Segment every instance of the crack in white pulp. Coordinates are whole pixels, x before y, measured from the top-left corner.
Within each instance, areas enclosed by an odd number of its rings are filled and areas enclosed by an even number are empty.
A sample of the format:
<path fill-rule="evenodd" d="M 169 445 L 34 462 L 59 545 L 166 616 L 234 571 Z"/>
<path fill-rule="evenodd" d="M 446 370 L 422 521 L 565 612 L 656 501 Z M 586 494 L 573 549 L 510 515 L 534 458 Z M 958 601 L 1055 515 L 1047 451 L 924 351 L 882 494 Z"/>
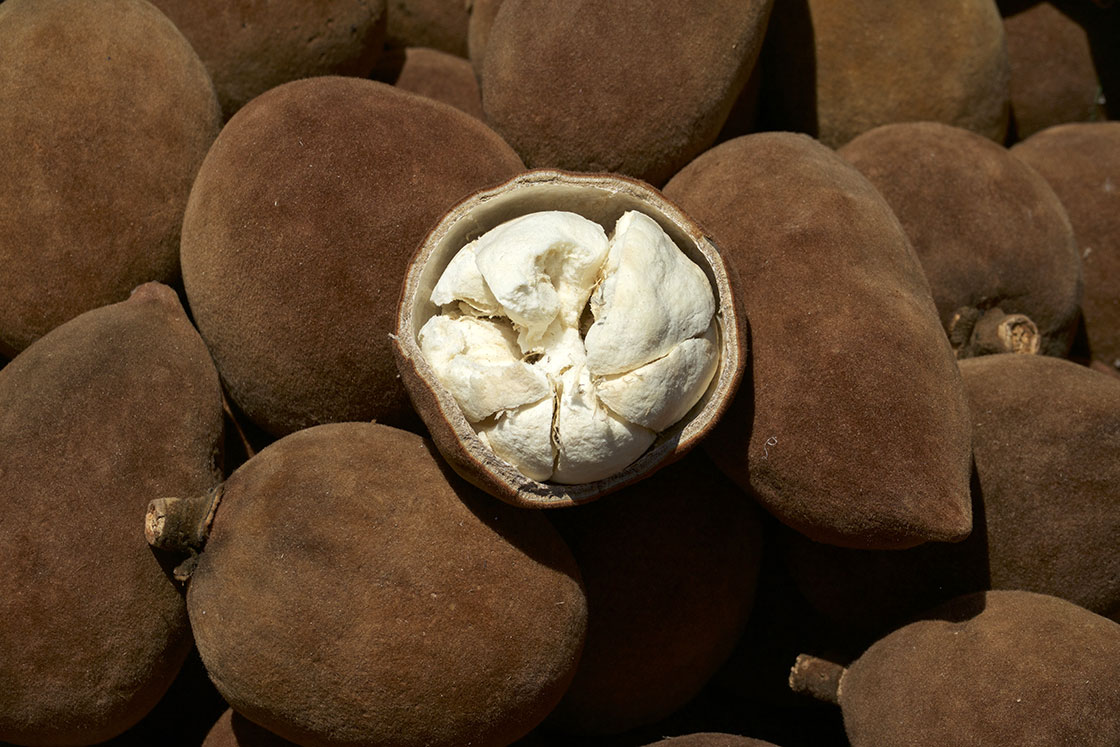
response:
<path fill-rule="evenodd" d="M 570 484 L 591 482 L 615 474 L 639 457 L 663 431 L 682 418 L 705 393 L 719 363 L 713 290 L 704 272 L 681 251 L 653 219 L 635 210 L 621 216 L 609 241 L 601 226 L 572 212 L 547 211 L 528 214 L 501 224 L 462 248 L 450 262 L 433 290 L 431 301 L 442 309 L 421 328 L 417 341 L 440 382 L 451 392 L 483 442 L 496 454 L 531 479 Z"/>

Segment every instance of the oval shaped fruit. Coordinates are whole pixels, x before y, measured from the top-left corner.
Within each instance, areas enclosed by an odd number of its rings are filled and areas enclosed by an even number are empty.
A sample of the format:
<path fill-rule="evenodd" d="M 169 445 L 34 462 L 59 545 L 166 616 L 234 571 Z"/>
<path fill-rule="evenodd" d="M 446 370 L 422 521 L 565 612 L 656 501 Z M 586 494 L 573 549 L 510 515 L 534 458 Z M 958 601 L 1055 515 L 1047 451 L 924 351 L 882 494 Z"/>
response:
<path fill-rule="evenodd" d="M 255 99 L 227 124 L 205 160 L 191 193 L 183 225 L 182 258 L 184 284 L 195 321 L 213 355 L 231 397 L 250 420 L 276 436 L 326 421 L 373 420 L 414 428 L 419 426 L 396 373 L 389 347 L 401 282 L 410 257 L 426 233 L 447 209 L 473 191 L 504 180 L 523 170 L 518 158 L 499 137 L 474 118 L 445 105 L 368 80 L 324 76 L 285 84 Z"/>
<path fill-rule="evenodd" d="M 650 186 L 624 177 L 537 170 L 476 194 L 456 206 L 433 229 L 413 259 L 402 290 L 394 348 L 400 373 L 416 407 L 444 456 L 460 474 L 502 500 L 518 505 L 554 507 L 584 502 L 636 481 L 691 449 L 715 423 L 739 383 L 745 358 L 742 324 L 736 312 L 731 277 L 719 253 L 698 225 Z M 554 468 L 561 479 L 565 453 L 558 446 L 541 460 L 540 472 L 517 467 L 490 447 L 498 439 L 491 429 L 483 440 L 462 403 L 453 395 L 421 347 L 421 332 L 446 300 L 434 292 L 454 258 L 474 240 L 503 225 L 511 225 L 541 211 L 567 212 L 590 238 L 598 231 L 601 254 L 607 253 L 606 230 L 614 230 L 621 218 L 664 234 L 709 285 L 714 299 L 718 367 L 700 400 L 672 425 L 651 427 L 637 450 L 632 441 L 612 430 L 610 438 L 595 441 L 597 452 L 588 454 L 586 465 L 611 462 L 614 471 L 570 484 L 548 481 Z M 604 325 L 629 296 L 621 289 L 652 285 L 654 290 L 677 286 L 686 272 L 671 271 L 657 283 L 652 268 L 665 266 L 620 261 L 613 285 L 603 281 L 603 311 L 583 312 L 588 296 L 573 300 L 543 281 L 536 292 L 556 303 L 527 306 L 521 311 L 529 338 L 544 337 L 546 319 L 569 318 L 568 335 L 583 338 L 589 361 L 569 368 L 576 373 L 593 368 L 592 340 L 597 323 Z M 647 318 L 664 320 L 659 302 L 651 302 L 646 314 L 600 336 L 602 358 L 645 350 L 647 342 L 667 340 Z M 563 394 L 556 394 L 555 421 L 583 413 L 589 423 L 615 416 L 598 400 L 588 403 L 599 384 L 581 379 L 574 382 L 561 381 Z M 459 290 L 448 302 L 475 294 L 468 317 L 496 313 L 481 296 L 492 291 L 479 275 L 480 291 Z M 499 273 L 493 293 L 515 304 L 522 292 L 518 278 Z M 552 257 L 552 248 L 594 244 L 593 238 L 553 240 L 532 263 Z M 659 403 L 671 405 L 677 401 L 677 388 L 661 384 L 655 393 Z M 532 430 L 548 443 L 553 423 L 548 412 L 533 421 L 544 424 Z M 551 405 L 546 384 L 533 379 L 530 371 L 522 388 L 543 386 L 542 407 Z M 513 267 L 512 259 L 499 251 L 493 259 L 497 268 Z M 621 469 L 615 460 L 624 448 L 628 458 L 642 454 Z M 593 312 L 598 318 L 585 333 L 583 327 Z M 494 395 L 504 396 L 514 387 L 508 384 Z M 666 350 L 649 354 L 666 361 Z M 508 406 L 499 402 L 490 414 Z M 702 334 L 709 322 L 697 328 Z"/>
<path fill-rule="evenodd" d="M 967 406 L 959 372 L 915 253 L 887 203 L 861 174 L 826 147 L 801 134 L 765 133 L 741 137 L 714 147 L 676 175 L 665 191 L 706 227 L 741 280 L 744 309 L 750 322 L 751 378 L 704 446 L 723 470 L 782 521 L 818 541 L 847 546 L 897 548 L 932 540 L 960 540 L 971 527 L 969 504 L 970 433 Z"/>
<path fill-rule="evenodd" d="M 1069 350 L 1076 332 L 1082 292 L 1081 262 L 1071 222 L 1053 189 L 1033 170 L 1005 148 L 967 130 L 933 122 L 890 124 L 863 133 L 838 151 L 874 184 L 898 217 L 914 247 L 930 285 L 942 323 L 952 338 L 962 337 L 955 328 L 962 319 L 998 308 L 1009 314 L 1024 314 L 1039 328 L 1042 354 L 1064 356 Z"/>
<path fill-rule="evenodd" d="M 1042 175 L 1057 195 L 1067 213 L 1078 243 L 1083 271 L 1084 289 L 1081 304 L 1083 331 L 1088 349 L 1070 352 L 1097 360 L 1115 371 L 1120 371 L 1120 303 L 1116 291 L 1120 276 L 1120 122 L 1095 122 L 1061 125 L 1046 129 L 1015 145 L 1011 153 Z"/>
<path fill-rule="evenodd" d="M 809 133 L 831 147 L 839 147 L 859 134 L 882 124 L 910 121 L 937 121 L 968 129 L 1001 143 L 1008 129 L 1010 72 L 1003 24 L 996 4 L 990 0 L 935 0 L 919 3 L 893 3 L 871 0 L 838 3 L 827 0 L 802 0 L 778 3 L 768 30 L 766 51 L 762 63 L 765 79 L 762 98 L 771 115 L 770 129 L 789 129 Z"/>
<path fill-rule="evenodd" d="M 13 356 L 46 332 L 85 311 L 126 299 L 133 288 L 147 281 L 179 282 L 179 231 L 192 182 L 220 126 L 220 114 L 210 78 L 191 46 L 167 18 L 145 0 L 8 0 L 0 5 L 0 43 L 5 61 L 0 66 L 0 206 L 0 347 L 0 355 Z"/>
<path fill-rule="evenodd" d="M 761 515 L 749 497 L 723 476 L 702 452 L 696 451 L 652 477 L 601 501 L 547 515 L 570 546 L 580 568 L 588 599 L 588 631 L 584 650 L 572 684 L 548 720 L 548 726 L 574 735 L 617 734 L 664 719 L 698 695 L 732 650 L 752 611 L 763 541 Z"/>
<path fill-rule="evenodd" d="M 520 511 L 488 498 L 445 471 L 429 442 L 418 436 L 378 424 L 348 423 L 308 428 L 273 443 L 240 467 L 224 484 L 212 529 L 188 588 L 189 613 L 199 652 L 216 686 L 235 710 L 278 735 L 302 745 L 505 745 L 526 734 L 553 708 L 571 679 L 583 642 L 588 612 L 576 565 L 567 547 L 540 513 Z"/>
<path fill-rule="evenodd" d="M 714 141 L 755 64 L 773 0 L 717 0 L 700 7 L 688 1 L 608 3 L 591 0 L 557 3 L 546 0 L 503 0 L 488 31 L 480 81 L 486 121 L 508 140 L 528 166 L 626 174 L 659 185 Z"/>
<path fill-rule="evenodd" d="M 252 0 L 201 2 L 194 0 L 154 0 L 154 4 L 173 21 L 197 51 L 213 79 L 224 116 L 227 120 L 251 99 L 278 85 L 302 78 L 326 75 L 368 76 L 381 53 L 385 35 L 386 0 L 318 0 L 314 2 L 259 2 Z"/>
<path fill-rule="evenodd" d="M 0 546 L 7 548 L 0 569 L 0 740 L 25 745 L 91 744 L 113 737 L 139 721 L 162 697 L 188 654 L 191 638 L 182 593 L 171 578 L 168 558 L 150 549 L 137 527 L 137 514 L 156 496 L 206 492 L 220 480 L 216 459 L 222 431 L 222 395 L 215 367 L 172 290 L 156 283 L 139 287 L 127 301 L 82 314 L 41 338 L 0 371 L 0 504 Z"/>
<path fill-rule="evenodd" d="M 877 641 L 833 681 L 852 747 L 885 747 L 889 745 L 998 744 L 1111 746 L 1120 741 L 1120 625 L 1061 599 L 1022 591 L 994 591 L 961 596 Z M 794 669 L 791 682 L 803 681 L 804 668 Z"/>

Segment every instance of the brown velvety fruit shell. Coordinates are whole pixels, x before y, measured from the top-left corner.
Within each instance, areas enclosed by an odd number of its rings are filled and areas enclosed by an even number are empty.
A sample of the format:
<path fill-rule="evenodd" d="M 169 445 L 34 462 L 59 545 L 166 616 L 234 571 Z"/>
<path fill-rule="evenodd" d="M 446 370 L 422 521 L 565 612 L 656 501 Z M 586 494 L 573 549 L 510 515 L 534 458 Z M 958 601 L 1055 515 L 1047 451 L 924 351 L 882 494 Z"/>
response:
<path fill-rule="evenodd" d="M 831 147 L 839 147 L 861 133 L 886 123 L 929 120 L 960 126 L 1002 143 L 1009 122 L 1009 65 L 1002 19 L 993 0 L 924 0 L 920 2 L 887 2 L 883 0 L 786 0 L 775 5 L 762 62 L 765 77 L 763 102 L 774 111 L 770 129 L 792 129 L 809 133 Z"/>
<path fill-rule="evenodd" d="M 962 596 L 878 641 L 853 663 L 840 681 L 839 698 L 851 747 L 933 747 L 943 745 L 1004 745 L 1112 747 L 1120 743 L 1120 625 L 1066 601 L 1025 591 L 995 591 Z"/>
<path fill-rule="evenodd" d="M 889 206 L 866 179 L 828 148 L 806 136 L 789 133 L 764 133 L 736 138 L 708 151 L 675 176 L 665 191 L 708 229 L 741 281 L 744 312 L 750 323 L 751 370 L 727 414 L 703 445 L 722 469 L 780 520 L 816 540 L 846 546 L 896 549 L 931 540 L 955 541 L 967 536 L 971 525 L 969 504 L 970 426 L 963 384 L 916 255 Z"/>
<path fill-rule="evenodd" d="M 632 0 L 624 3 L 595 0 L 503 0 L 489 29 L 480 79 L 486 121 L 508 140 L 528 166 L 626 174 L 660 186 L 680 168 L 714 142 L 757 59 L 773 0 L 710 0 L 700 4 L 687 0 Z"/>
<path fill-rule="evenodd" d="M 414 434 L 377 424 L 343 422 L 306 429 L 273 443 L 243 465 L 225 482 L 211 533 L 188 588 L 189 614 L 199 652 L 218 689 L 236 711 L 280 736 L 307 747 L 382 744 L 449 747 L 505 745 L 526 734 L 555 706 L 571 679 L 585 636 L 587 608 L 576 564 L 566 545 L 540 512 L 521 511 L 491 499 L 447 471 L 430 442 Z"/>
<path fill-rule="evenodd" d="M 85 311 L 126 299 L 133 288 L 146 281 L 178 282 L 179 231 L 191 183 L 220 126 L 220 113 L 211 80 L 194 50 L 166 17 L 144 0 L 6 0 L 0 7 L 0 203 L 0 353 L 11 357 L 46 332 Z"/>
<path fill-rule="evenodd" d="M 191 639 L 184 602 L 161 557 L 146 544 L 139 519 L 151 499 L 167 495 L 203 493 L 218 483 L 216 452 L 222 429 L 221 394 L 215 367 L 172 290 L 156 283 L 139 287 L 127 301 L 85 313 L 41 338 L 0 372 L 0 543 L 5 556 L 0 568 L 0 740 L 25 745 L 85 745 L 111 738 L 134 724 L 152 708 L 171 683 L 187 655 Z"/>
<path fill-rule="evenodd" d="M 207 156 L 191 192 L 183 225 L 182 258 L 184 284 L 194 317 L 233 400 L 251 421 L 275 436 L 325 422 L 375 420 L 403 427 L 420 427 L 393 365 L 389 336 L 394 329 L 400 285 L 410 259 L 425 235 L 447 210 L 475 190 L 504 181 L 524 169 L 507 143 L 477 120 L 449 106 L 372 81 L 336 76 L 290 82 L 256 98 L 229 121 Z"/>
<path fill-rule="evenodd" d="M 176 24 L 197 51 L 213 80 L 225 119 L 229 118 L 248 101 L 274 87 L 293 80 L 322 75 L 345 75 L 361 77 L 369 74 L 381 52 L 385 34 L 386 0 L 269 0 L 152 0 L 154 4 Z"/>
<path fill-rule="evenodd" d="M 549 727 L 576 734 L 617 734 L 664 719 L 694 698 L 730 654 L 751 613 L 762 550 L 762 515 L 752 500 L 719 471 L 699 449 L 652 477 L 612 495 L 611 499 L 548 514 L 574 553 L 587 591 L 589 623 L 586 644 L 572 684 L 548 720 Z"/>
<path fill-rule="evenodd" d="M 1071 123 L 1046 129 L 1015 145 L 1010 152 L 1044 177 L 1057 195 L 1068 215 L 1080 250 L 1084 286 L 1081 307 L 1087 350 L 1077 352 L 1105 364 L 1114 371 L 1120 370 L 1120 265 L 1120 122 L 1098 122 L 1094 123 Z M 1113 11 L 1120 17 L 1120 6 Z"/>
<path fill-rule="evenodd" d="M 1023 313 L 1036 324 L 1041 335 L 1041 354 L 1063 356 L 1069 351 L 1076 331 L 1082 291 L 1081 261 L 1072 225 L 1057 195 L 1041 176 L 1004 147 L 964 129 L 934 122 L 888 124 L 862 134 L 837 151 L 872 182 L 890 205 L 909 236 L 929 281 L 943 326 L 949 329 L 954 312 L 966 306 L 982 310 L 997 307 L 1006 313 Z"/>
<path fill-rule="evenodd" d="M 583 503 L 637 481 L 688 452 L 710 431 L 732 398 L 740 380 L 746 357 L 745 329 L 737 311 L 732 277 L 716 246 L 691 218 L 649 185 L 620 175 L 582 174 L 543 169 L 528 172 L 496 187 L 478 192 L 451 209 L 427 236 L 413 259 L 403 285 L 393 346 L 400 375 L 416 409 L 443 455 L 458 473 L 489 493 L 513 505 L 550 508 Z M 439 382 L 420 350 L 416 336 L 425 322 L 439 311 L 428 299 L 442 272 L 458 250 L 488 230 L 520 215 L 545 210 L 570 210 L 602 225 L 609 235 L 622 213 L 637 209 L 655 219 L 687 256 L 704 270 L 715 294 L 720 335 L 720 366 L 707 393 L 679 422 L 660 434 L 652 446 L 632 464 L 611 477 L 584 484 L 566 485 L 530 480 L 484 445 L 452 396 Z"/>
<path fill-rule="evenodd" d="M 835 624 L 882 635 L 923 610 L 963 593 L 992 589 L 1018 589 L 1061 597 L 1103 616 L 1120 620 L 1120 473 L 1120 380 L 1066 360 L 1047 356 L 1001 354 L 959 361 L 972 415 L 975 470 L 973 485 L 973 533 L 958 544 L 931 543 L 902 552 L 846 550 L 791 537 L 785 552 L 790 573 L 808 600 Z"/>

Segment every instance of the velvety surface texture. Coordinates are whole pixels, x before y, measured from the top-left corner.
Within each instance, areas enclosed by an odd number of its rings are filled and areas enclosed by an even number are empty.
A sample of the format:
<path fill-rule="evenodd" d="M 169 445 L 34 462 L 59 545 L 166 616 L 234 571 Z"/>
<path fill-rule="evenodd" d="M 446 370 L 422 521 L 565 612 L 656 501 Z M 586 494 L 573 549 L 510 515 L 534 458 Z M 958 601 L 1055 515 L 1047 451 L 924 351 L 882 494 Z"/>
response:
<path fill-rule="evenodd" d="M 722 469 L 779 519 L 819 541 L 848 546 L 890 548 L 912 546 L 928 540 L 960 540 L 971 527 L 968 497 L 970 433 L 965 397 L 958 370 L 915 253 L 888 205 L 865 178 L 826 147 L 802 134 L 766 133 L 738 138 L 711 149 L 675 176 L 664 192 L 705 226 L 741 280 L 743 305 L 750 325 L 751 367 L 731 408 L 704 443 Z"/>
<path fill-rule="evenodd" d="M 253 723 L 231 709 L 227 709 L 208 733 L 201 747 L 294 747 L 294 743 L 284 739 Z"/>
<path fill-rule="evenodd" d="M 1015 8 L 1004 17 L 1011 76 L 1010 87 L 1013 125 L 1016 138 L 1025 138 L 1047 127 L 1063 123 L 1105 119 L 1104 100 L 1087 31 L 1073 19 L 1060 10 L 1062 3 L 1039 2 L 1025 7 Z"/>
<path fill-rule="evenodd" d="M 37 745 L 89 744 L 107 739 L 132 726 L 155 705 L 174 678 L 188 652 L 191 640 L 182 594 L 144 539 L 142 520 L 149 501 L 161 496 L 202 494 L 217 483 L 216 451 L 222 428 L 220 383 L 206 350 L 169 287 L 147 283 L 124 302 L 85 313 L 40 339 L 0 371 L 0 546 L 5 549 L 0 571 L 0 740 Z"/>
<path fill-rule="evenodd" d="M 613 171 L 640 178 L 658 186 L 713 142 L 754 66 L 769 16 L 771 0 L 721 0 L 700 4 L 680 0 L 607 3 L 591 0 L 557 3 L 546 0 L 504 0 L 491 26 L 481 76 L 483 107 L 488 122 L 509 141 L 530 167 L 555 167 L 581 171 Z"/>
<path fill-rule="evenodd" d="M 972 415 L 975 470 L 973 486 L 973 534 L 959 544 L 933 543 L 899 553 L 837 549 L 790 536 L 786 552 L 791 574 L 806 597 L 835 624 L 881 635 L 925 609 L 963 593 L 991 589 L 1018 589 L 1058 596 L 1111 619 L 1120 619 L 1120 478 L 1120 380 L 1064 360 L 1041 356 L 1002 354 L 960 361 Z"/>
<path fill-rule="evenodd" d="M 381 52 L 385 34 L 386 0 L 272 0 L 265 2 L 256 0 L 153 0 L 154 4 L 173 21 L 195 48 L 211 75 L 226 119 L 254 97 L 280 84 L 302 78 L 331 74 L 359 76 L 368 75 Z"/>
<path fill-rule="evenodd" d="M 481 78 L 483 61 L 492 25 L 503 0 L 470 0 L 470 15 L 468 23 L 468 57 L 477 76 Z"/>
<path fill-rule="evenodd" d="M 1120 122 L 1075 123 L 1049 128 L 1012 147 L 1012 154 L 1025 162 L 1046 179 L 1066 209 L 1078 243 L 1082 262 L 1084 290 L 1081 303 L 1086 349 L 1075 351 L 1103 363 L 1115 370 L 1120 370 L 1120 265 Z"/>
<path fill-rule="evenodd" d="M 466 59 L 468 53 L 467 32 L 470 12 L 468 0 L 387 0 L 388 27 L 386 45 L 391 48 L 424 47 L 437 49 Z"/>
<path fill-rule="evenodd" d="M 452 205 L 475 190 L 507 179 L 522 170 L 519 159 L 499 137 L 476 119 L 446 105 L 372 81 L 325 76 L 286 84 L 257 98 L 229 122 L 207 156 L 191 194 L 183 227 L 182 258 L 184 283 L 194 317 L 234 401 L 250 420 L 277 436 L 326 421 L 371 420 L 419 428 L 389 351 L 400 288 L 408 263 L 425 234 Z"/>
<path fill-rule="evenodd" d="M 943 325 L 948 329 L 954 313 L 966 306 L 983 311 L 997 307 L 1008 313 L 1024 313 L 1039 327 L 1042 354 L 1065 356 L 1074 340 L 1082 291 L 1081 261 L 1072 225 L 1057 195 L 1044 179 L 1005 148 L 966 130 L 932 122 L 887 125 L 865 133 L 838 150 L 882 192 L 910 237 L 928 279 Z"/>
<path fill-rule="evenodd" d="M 549 719 L 549 727 L 580 734 L 619 733 L 663 718 L 694 698 L 731 651 L 751 612 L 761 553 L 762 534 L 760 515 L 752 500 L 718 471 L 703 453 L 696 452 L 635 485 L 593 503 L 547 514 L 574 552 L 588 593 L 588 632 L 585 648 L 572 685 Z"/>
<path fill-rule="evenodd" d="M 918 3 L 865 0 L 834 2 L 830 0 L 785 0 L 776 4 L 762 64 L 767 79 L 762 96 L 771 113 L 770 129 L 792 129 L 812 134 L 831 147 L 838 147 L 867 129 L 893 122 L 932 120 L 964 127 L 1002 143 L 1009 117 L 1009 67 L 1002 20 L 993 0 L 930 0 Z"/>
<path fill-rule="evenodd" d="M 840 682 L 840 702 L 852 747 L 962 745 L 1013 745 L 1108 747 L 1120 743 L 1120 625 L 1061 599 L 1022 591 L 997 591 L 964 596 L 875 643 L 849 669 Z"/>
<path fill-rule="evenodd" d="M 377 424 L 346 423 L 315 427 L 280 439 L 244 465 L 226 482 L 211 534 L 188 588 L 189 613 L 199 651 L 218 689 L 238 712 L 269 730 L 302 745 L 505 745 L 528 732 L 553 708 L 570 681 L 583 643 L 587 619 L 586 601 L 571 552 L 540 513 L 515 509 L 485 495 L 453 476 L 422 437 Z"/>
<path fill-rule="evenodd" d="M 144 0 L 7 0 L 0 9 L 0 206 L 0 348 L 0 354 L 10 357 L 53 328 L 83 312 L 127 298 L 132 288 L 146 281 L 178 282 L 179 229 L 192 181 L 220 125 L 220 113 L 209 76 L 192 48 L 168 19 Z"/>
<path fill-rule="evenodd" d="M 434 49 L 419 47 L 410 47 L 406 49 L 387 51 L 378 66 L 375 77 L 400 89 L 446 103 L 478 119 L 482 119 L 481 94 L 470 62 L 464 58 Z"/>

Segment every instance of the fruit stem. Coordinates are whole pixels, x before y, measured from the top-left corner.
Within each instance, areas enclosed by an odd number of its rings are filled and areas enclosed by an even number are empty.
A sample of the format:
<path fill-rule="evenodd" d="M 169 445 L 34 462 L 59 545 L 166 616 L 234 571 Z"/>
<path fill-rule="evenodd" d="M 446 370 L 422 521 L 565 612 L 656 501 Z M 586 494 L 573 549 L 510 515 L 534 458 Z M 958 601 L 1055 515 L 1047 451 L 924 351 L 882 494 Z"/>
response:
<path fill-rule="evenodd" d="M 145 519 L 145 536 L 150 545 L 160 549 L 183 554 L 196 554 L 205 542 L 222 492 L 217 487 L 203 495 L 189 498 L 170 497 L 154 499 L 149 504 Z"/>
<path fill-rule="evenodd" d="M 792 668 L 789 677 L 790 688 L 795 692 L 812 696 L 818 700 L 839 706 L 839 693 L 842 679 L 847 669 L 841 665 L 807 654 L 799 654 Z"/>
<path fill-rule="evenodd" d="M 949 335 L 958 360 L 990 354 L 1007 353 L 1037 354 L 1041 344 L 1041 337 L 1035 323 L 1024 314 L 1009 314 L 996 307 L 982 313 L 976 309 L 966 307 L 957 311 L 950 323 Z"/>

